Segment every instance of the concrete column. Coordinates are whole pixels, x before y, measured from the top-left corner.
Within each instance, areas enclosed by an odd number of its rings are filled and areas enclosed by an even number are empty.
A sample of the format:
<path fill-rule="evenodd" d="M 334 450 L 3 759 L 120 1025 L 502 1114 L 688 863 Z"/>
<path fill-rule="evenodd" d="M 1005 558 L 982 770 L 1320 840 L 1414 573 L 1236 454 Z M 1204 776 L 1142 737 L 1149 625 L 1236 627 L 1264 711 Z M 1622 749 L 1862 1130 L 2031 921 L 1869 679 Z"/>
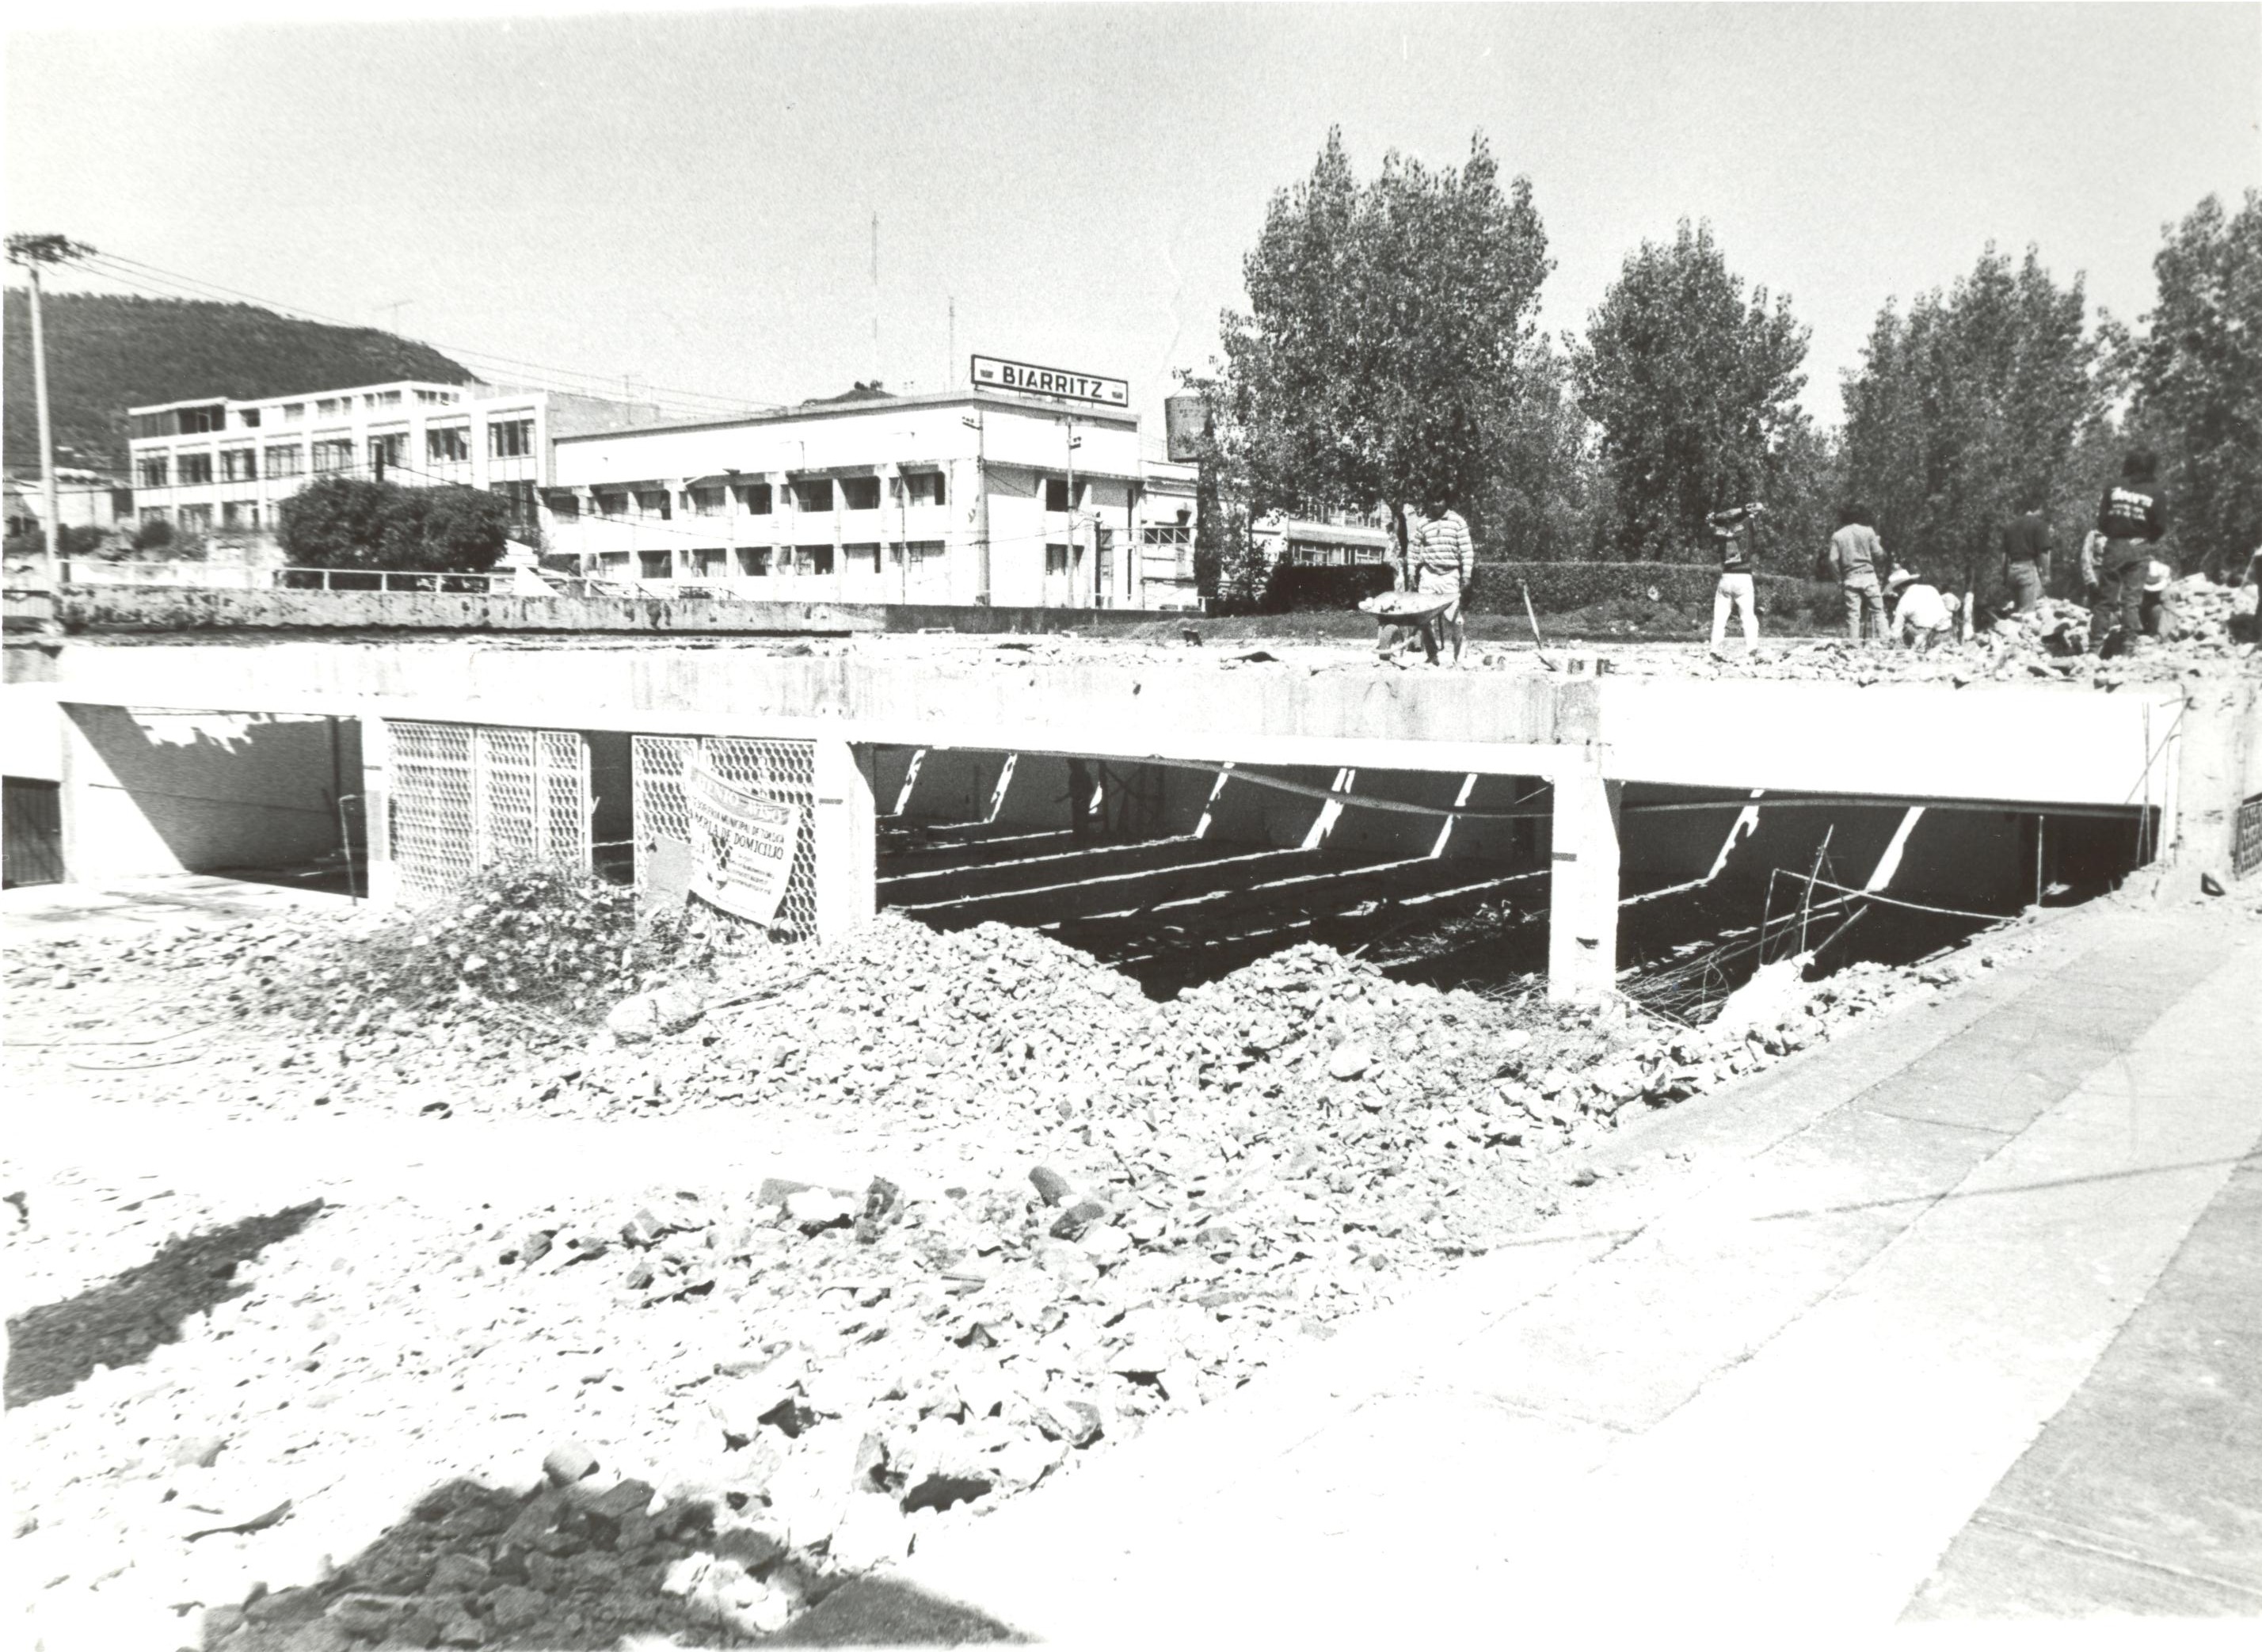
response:
<path fill-rule="evenodd" d="M 391 763 L 390 725 L 379 717 L 363 718 L 361 785 L 366 850 L 366 896 L 371 906 L 388 908 L 397 901 L 399 891 L 398 870 L 393 856 L 390 833 Z"/>
<path fill-rule="evenodd" d="M 876 813 L 869 765 L 870 752 L 842 739 L 819 739 L 815 749 L 815 825 L 818 931 L 819 941 L 831 941 L 871 920 L 876 910 Z"/>
<path fill-rule="evenodd" d="M 1548 996 L 1554 1002 L 1600 1002 L 1615 992 L 1620 859 L 1618 817 L 1622 784 L 1592 773 L 1560 774 L 1553 786 Z"/>

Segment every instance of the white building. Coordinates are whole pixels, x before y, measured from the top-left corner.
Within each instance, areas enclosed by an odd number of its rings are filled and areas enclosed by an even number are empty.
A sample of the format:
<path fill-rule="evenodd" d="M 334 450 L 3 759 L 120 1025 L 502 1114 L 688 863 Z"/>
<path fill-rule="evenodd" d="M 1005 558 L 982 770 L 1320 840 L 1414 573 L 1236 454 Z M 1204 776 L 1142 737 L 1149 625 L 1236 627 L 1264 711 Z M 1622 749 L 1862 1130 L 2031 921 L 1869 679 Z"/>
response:
<path fill-rule="evenodd" d="M 508 390 L 485 385 L 400 382 L 250 400 L 210 398 L 129 408 L 132 475 L 139 519 L 221 539 L 260 540 L 271 537 L 277 507 L 313 477 L 330 474 L 382 479 L 407 486 L 466 485 L 509 497 L 529 525 L 539 523 L 542 490 L 551 482 L 549 455 L 558 436 L 657 421 L 656 409 L 544 390 Z"/>
<path fill-rule="evenodd" d="M 58 465 L 56 470 L 57 501 L 64 527 L 104 530 L 133 525 L 132 491 L 108 472 Z M 4 479 L 6 534 L 12 538 L 41 531 L 47 510 L 43 480 L 37 473 L 20 475 L 11 472 Z"/>
<path fill-rule="evenodd" d="M 611 586 L 772 600 L 1126 608 L 1199 608 L 1193 573 L 1194 469 L 1144 458 L 1138 418 L 1130 412 L 978 388 L 899 397 L 861 387 L 847 396 L 776 414 L 659 428 L 558 436 L 545 506 L 551 550 L 578 555 L 584 573 Z"/>

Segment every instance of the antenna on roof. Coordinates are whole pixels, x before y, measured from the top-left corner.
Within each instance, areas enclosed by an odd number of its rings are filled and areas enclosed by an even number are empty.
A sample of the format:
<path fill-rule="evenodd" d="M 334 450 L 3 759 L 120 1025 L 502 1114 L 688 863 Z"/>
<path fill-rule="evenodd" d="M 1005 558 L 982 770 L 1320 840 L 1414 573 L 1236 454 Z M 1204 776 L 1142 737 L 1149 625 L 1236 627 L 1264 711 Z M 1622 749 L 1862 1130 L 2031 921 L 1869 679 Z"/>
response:
<path fill-rule="evenodd" d="M 873 307 L 872 321 L 872 381 L 875 389 L 881 387 L 883 376 L 881 370 L 879 247 L 880 220 L 875 209 L 871 219 L 870 273 Z"/>

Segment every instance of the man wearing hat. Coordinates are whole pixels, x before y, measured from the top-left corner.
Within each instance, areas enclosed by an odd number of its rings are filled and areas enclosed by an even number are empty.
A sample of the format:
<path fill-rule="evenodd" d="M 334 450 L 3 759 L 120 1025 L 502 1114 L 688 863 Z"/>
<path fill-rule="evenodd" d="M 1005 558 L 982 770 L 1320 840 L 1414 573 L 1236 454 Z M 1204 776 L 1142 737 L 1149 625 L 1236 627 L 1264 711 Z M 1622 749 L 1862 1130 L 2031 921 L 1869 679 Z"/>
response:
<path fill-rule="evenodd" d="M 1888 592 L 1897 599 L 1891 625 L 1891 636 L 1897 642 L 1904 638 L 1920 653 L 1928 653 L 1934 643 L 1952 637 L 1956 622 L 1956 599 L 1952 595 L 1945 595 L 1912 570 L 1902 567 L 1894 571 L 1887 583 Z"/>

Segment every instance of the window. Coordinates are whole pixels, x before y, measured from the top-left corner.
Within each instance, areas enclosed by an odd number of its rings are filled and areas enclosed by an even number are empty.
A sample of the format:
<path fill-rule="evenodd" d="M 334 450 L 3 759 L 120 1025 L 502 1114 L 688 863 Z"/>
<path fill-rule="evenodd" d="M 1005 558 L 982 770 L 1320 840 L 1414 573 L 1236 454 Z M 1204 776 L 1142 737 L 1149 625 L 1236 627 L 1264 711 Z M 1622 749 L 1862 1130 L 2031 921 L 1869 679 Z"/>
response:
<path fill-rule="evenodd" d="M 255 451 L 249 448 L 225 450 L 220 455 L 222 477 L 229 482 L 256 480 L 257 472 Z"/>
<path fill-rule="evenodd" d="M 577 520 L 580 514 L 580 501 L 578 494 L 569 490 L 553 490 L 545 496 L 550 509 L 554 516 L 563 520 Z"/>
<path fill-rule="evenodd" d="M 656 517 L 661 520 L 672 520 L 672 500 L 670 491 L 665 488 L 637 490 L 635 496 L 638 513 L 642 516 Z"/>
<path fill-rule="evenodd" d="M 638 553 L 639 567 L 639 578 L 647 581 L 665 580 L 670 577 L 670 552 L 664 550 L 655 551 L 642 551 Z"/>
<path fill-rule="evenodd" d="M 162 487 L 169 485 L 169 456 L 162 454 L 143 456 L 138 460 L 137 472 L 139 485 L 147 487 Z"/>
<path fill-rule="evenodd" d="M 400 405 L 403 400 L 402 393 L 399 389 L 370 393 L 364 396 L 364 400 L 366 407 L 371 408 Z"/>
<path fill-rule="evenodd" d="M 285 445 L 270 445 L 263 450 L 263 466 L 266 475 L 270 479 L 294 477 L 304 473 L 303 449 L 294 444 Z"/>
<path fill-rule="evenodd" d="M 443 405 L 452 404 L 457 399 L 455 393 L 419 388 L 414 393 L 417 400 L 421 403 Z"/>
<path fill-rule="evenodd" d="M 1046 562 L 1045 573 L 1048 575 L 1065 575 L 1069 570 L 1069 548 L 1066 545 L 1048 544 L 1045 546 Z"/>
<path fill-rule="evenodd" d="M 945 542 L 941 540 L 918 540 L 909 542 L 907 548 L 913 565 L 940 559 L 945 554 Z"/>
<path fill-rule="evenodd" d="M 144 524 L 148 524 L 170 522 L 170 513 L 165 507 L 143 507 L 140 512 L 139 520 Z"/>
<path fill-rule="evenodd" d="M 406 464 L 407 432 L 389 432 L 370 436 L 368 443 L 369 461 L 373 473 L 404 467 Z"/>
<path fill-rule="evenodd" d="M 628 576 L 631 554 L 625 551 L 602 552 L 599 558 L 600 566 L 605 573 L 624 578 Z"/>
<path fill-rule="evenodd" d="M 523 480 L 504 480 L 491 484 L 490 492 L 506 500 L 510 505 L 514 522 L 522 526 L 530 525 L 537 520 L 536 491 L 533 482 Z"/>
<path fill-rule="evenodd" d="M 771 486 L 767 483 L 739 484 L 736 489 L 741 508 L 750 515 L 767 515 L 773 513 L 773 497 Z"/>
<path fill-rule="evenodd" d="M 868 510 L 877 509 L 879 504 L 879 478 L 875 476 L 843 478 L 839 484 L 843 508 L 849 510 Z"/>
<path fill-rule="evenodd" d="M 806 512 L 828 513 L 833 509 L 833 486 L 829 478 L 796 481 L 792 485 L 796 509 Z"/>
<path fill-rule="evenodd" d="M 729 552 L 723 548 L 695 548 L 692 552 L 692 559 L 698 576 L 703 578 L 725 578 L 730 571 Z"/>
<path fill-rule="evenodd" d="M 737 553 L 740 571 L 743 575 L 753 577 L 767 577 L 770 572 L 770 550 L 767 547 L 740 547 Z"/>
<path fill-rule="evenodd" d="M 206 531 L 212 527 L 213 512 L 211 505 L 198 504 L 182 507 L 180 514 L 180 523 L 185 529 L 194 531 Z"/>
<path fill-rule="evenodd" d="M 945 475 L 940 471 L 909 473 L 898 479 L 897 485 L 899 494 L 908 507 L 939 506 L 947 502 Z"/>
<path fill-rule="evenodd" d="M 319 440 L 312 444 L 312 468 L 315 474 L 321 474 L 347 472 L 353 468 L 353 444 L 348 439 Z"/>
<path fill-rule="evenodd" d="M 1048 478 L 1045 482 L 1045 508 L 1048 512 L 1066 512 L 1070 509 L 1068 482 L 1064 478 Z"/>
<path fill-rule="evenodd" d="M 489 454 L 490 458 L 513 458 L 531 455 L 534 448 L 534 421 L 530 416 L 492 422 L 487 426 Z"/>
<path fill-rule="evenodd" d="M 821 576 L 832 574 L 834 568 L 834 550 L 831 545 L 799 546 L 796 558 L 796 571 L 803 574 Z"/>
<path fill-rule="evenodd" d="M 1144 555 L 1149 561 L 1169 560 L 1174 564 L 1176 578 L 1192 577 L 1192 530 L 1185 525 L 1148 525 L 1142 530 Z"/>
<path fill-rule="evenodd" d="M 240 409 L 238 415 L 240 428 L 248 429 L 259 429 L 262 424 L 262 410 L 256 408 Z"/>
<path fill-rule="evenodd" d="M 471 453 L 468 427 L 452 427 L 442 429 L 428 429 L 426 435 L 426 450 L 428 460 L 436 463 L 461 464 L 470 461 Z"/>
<path fill-rule="evenodd" d="M 279 422 L 286 423 L 301 422 L 304 418 L 306 404 L 302 402 L 283 404 L 279 411 Z"/>
<path fill-rule="evenodd" d="M 350 410 L 350 399 L 321 399 L 317 401 L 317 415 L 321 417 L 335 417 Z"/>
<path fill-rule="evenodd" d="M 210 483 L 213 480 L 213 456 L 209 453 L 185 453 L 178 456 L 178 478 L 181 485 L 198 485 Z"/>
<path fill-rule="evenodd" d="M 214 432 L 223 429 L 225 422 L 225 405 L 180 410 L 176 415 L 176 429 L 183 434 L 193 434 Z"/>
<path fill-rule="evenodd" d="M 627 515 L 628 497 L 625 493 L 600 491 L 594 495 L 595 509 L 600 517 L 618 518 Z"/>
<path fill-rule="evenodd" d="M 690 509 L 694 514 L 703 516 L 724 515 L 726 495 L 722 487 L 700 487 L 688 490 Z"/>
<path fill-rule="evenodd" d="M 256 530 L 260 524 L 258 502 L 252 501 L 225 501 L 220 510 L 223 528 L 241 530 Z"/>
<path fill-rule="evenodd" d="M 876 543 L 856 543 L 842 545 L 841 552 L 845 571 L 877 574 L 881 571 L 880 545 Z"/>

